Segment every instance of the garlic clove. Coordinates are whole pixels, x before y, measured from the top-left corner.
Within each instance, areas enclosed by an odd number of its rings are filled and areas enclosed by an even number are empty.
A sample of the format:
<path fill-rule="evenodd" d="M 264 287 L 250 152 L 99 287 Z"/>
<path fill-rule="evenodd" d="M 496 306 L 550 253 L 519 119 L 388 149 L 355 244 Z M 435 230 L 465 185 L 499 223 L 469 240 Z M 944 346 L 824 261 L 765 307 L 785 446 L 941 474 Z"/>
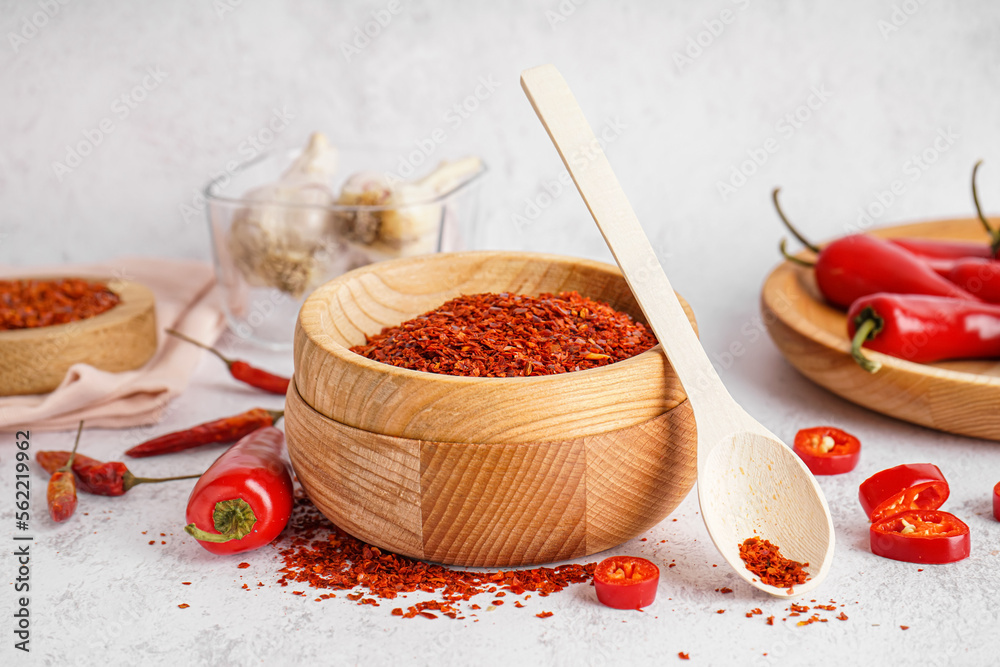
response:
<path fill-rule="evenodd" d="M 312 135 L 307 146 L 277 181 L 248 191 L 243 197 L 253 203 L 236 212 L 229 236 L 228 245 L 235 264 L 250 285 L 277 288 L 298 298 L 321 278 L 321 263 L 316 255 L 326 249 L 333 231 L 333 215 L 329 208 L 336 200 L 329 183 L 337 166 L 337 153 L 323 134 L 317 132 Z"/>

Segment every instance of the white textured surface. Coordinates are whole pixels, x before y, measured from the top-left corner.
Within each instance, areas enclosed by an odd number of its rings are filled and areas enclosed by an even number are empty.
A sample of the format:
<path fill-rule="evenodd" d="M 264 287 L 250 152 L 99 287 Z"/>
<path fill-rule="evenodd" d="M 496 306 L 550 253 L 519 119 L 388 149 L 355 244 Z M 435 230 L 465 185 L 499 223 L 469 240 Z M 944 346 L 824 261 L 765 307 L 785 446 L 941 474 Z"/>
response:
<path fill-rule="evenodd" d="M 517 84 L 520 69 L 546 61 L 559 65 L 594 125 L 616 136 L 607 153 L 672 280 L 698 312 L 704 342 L 735 398 L 777 435 L 789 439 L 799 427 L 830 422 L 857 433 L 866 447 L 857 472 L 822 481 L 838 530 L 837 562 L 815 598 L 845 603 L 850 620 L 800 627 L 743 617 L 754 606 L 779 616 L 786 603 L 761 597 L 719 567 L 691 496 L 671 520 L 619 551 L 644 554 L 664 566 L 659 601 L 643 615 L 600 608 L 586 586 L 479 615 L 480 623 L 390 618 L 390 607 L 357 607 L 341 597 L 318 604 L 275 586 L 270 551 L 250 555 L 248 571 L 209 555 L 180 533 L 188 483 L 136 489 L 122 499 L 86 499 L 76 520 L 55 530 L 43 517 L 43 476 L 34 477 L 33 663 L 278 664 L 312 662 L 343 664 L 599 664 L 671 662 L 681 650 L 701 664 L 852 664 L 862 657 L 884 664 L 994 664 L 1000 647 L 1000 613 L 997 609 L 1000 527 L 989 514 L 989 492 L 1000 476 L 1000 448 L 993 444 L 940 434 L 870 414 L 809 384 L 782 361 L 758 325 L 756 296 L 781 232 L 767 196 L 780 183 L 787 212 L 816 239 L 840 234 L 898 178 L 906 187 L 876 223 L 971 213 L 967 179 L 974 159 L 984 157 L 982 189 L 987 209 L 1000 209 L 1000 96 L 997 92 L 1000 6 L 993 2 L 924 2 L 899 30 L 882 37 L 877 21 L 891 19 L 896 2 L 753 3 L 584 3 L 554 28 L 545 15 L 560 3 L 407 2 L 379 37 L 347 63 L 339 47 L 385 3 L 243 2 L 219 16 L 220 3 L 68 3 L 15 52 L 10 39 L 43 3 L 3 1 L 0 16 L 0 263 L 28 264 L 139 253 L 207 257 L 208 235 L 199 214 L 187 223 L 182 212 L 208 177 L 251 150 L 243 143 L 282 108 L 294 116 L 277 140 L 298 143 L 313 129 L 326 129 L 335 141 L 399 146 L 402 154 L 440 127 L 447 135 L 430 160 L 477 150 L 491 164 L 482 247 L 523 248 L 609 258 L 577 194 L 566 191 L 529 226 L 513 223 L 559 174 L 560 162 Z M 953 485 L 947 508 L 970 523 L 974 556 L 961 564 L 923 568 L 876 559 L 867 550 L 867 526 L 855 498 L 858 482 L 878 469 L 919 460 L 939 463 Z M 209 359 L 157 434 L 268 401 L 235 388 Z M 771 137 L 777 149 L 755 175 L 724 201 L 715 184 Z M 92 153 L 60 181 L 51 166 L 107 116 L 115 128 Z M 735 19 L 681 72 L 673 57 L 726 8 Z M 13 446 L 0 445 L 0 536 L 12 533 Z M 90 454 L 113 459 L 146 433 L 91 432 L 85 441 Z M 135 470 L 152 474 L 182 473 L 208 465 L 212 452 L 134 463 Z M 114 100 L 141 83 L 149 67 L 167 76 L 123 119 Z M 814 87 L 831 95 L 791 136 L 781 119 L 806 101 Z M 500 83 L 458 127 L 451 107 L 476 91 L 480 77 Z M 957 138 L 925 172 L 906 164 L 949 129 Z M 11 656 L 14 592 L 9 586 L 2 602 L 2 662 Z M 68 447 L 71 434 L 34 434 L 32 450 Z M 3 580 L 13 580 L 14 558 L 0 559 Z M 724 597 L 712 590 L 729 585 L 736 593 Z M 533 617 L 542 608 L 556 613 L 548 620 Z"/>

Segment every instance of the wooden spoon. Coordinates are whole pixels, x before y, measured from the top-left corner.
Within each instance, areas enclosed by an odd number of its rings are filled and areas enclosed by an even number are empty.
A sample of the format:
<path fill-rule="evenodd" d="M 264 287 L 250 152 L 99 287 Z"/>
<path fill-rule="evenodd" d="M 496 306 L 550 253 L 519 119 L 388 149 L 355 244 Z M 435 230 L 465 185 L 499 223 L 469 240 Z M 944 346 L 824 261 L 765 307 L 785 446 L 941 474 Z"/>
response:
<path fill-rule="evenodd" d="M 521 85 L 550 136 L 603 235 L 649 323 L 685 389 L 692 406 L 698 430 L 698 496 L 706 528 L 722 556 L 745 581 L 775 596 L 791 596 L 791 591 L 764 584 L 746 568 L 739 555 L 739 546 L 748 537 L 759 536 L 779 546 L 784 556 L 808 564 L 809 581 L 793 587 L 796 596 L 816 587 L 828 573 L 833 555 L 835 536 L 831 517 L 823 493 L 802 461 L 780 440 L 749 415 L 730 396 L 693 331 L 654 252 L 583 113 L 562 76 L 553 65 L 545 65 L 522 72 Z"/>

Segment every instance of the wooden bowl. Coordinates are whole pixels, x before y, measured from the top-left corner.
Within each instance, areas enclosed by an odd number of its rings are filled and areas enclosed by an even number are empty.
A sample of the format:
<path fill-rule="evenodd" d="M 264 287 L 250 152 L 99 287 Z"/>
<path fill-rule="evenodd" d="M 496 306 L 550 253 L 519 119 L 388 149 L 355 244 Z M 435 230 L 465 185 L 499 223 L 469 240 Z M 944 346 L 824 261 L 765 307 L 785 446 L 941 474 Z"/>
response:
<path fill-rule="evenodd" d="M 296 474 L 317 507 L 332 521 L 359 538 L 396 553 L 454 565 L 504 567 L 575 558 L 604 550 L 634 537 L 663 520 L 689 492 L 696 478 L 696 427 L 685 395 L 658 347 L 625 361 L 586 371 L 531 378 L 467 378 L 417 372 L 371 361 L 346 349 L 384 328 L 423 313 L 462 293 L 511 291 L 530 294 L 575 290 L 643 319 L 618 269 L 605 264 L 557 256 L 520 253 L 482 252 L 449 254 L 398 260 L 359 269 L 319 288 L 303 305 L 296 333 L 296 369 L 286 402 L 287 447 Z"/>
<path fill-rule="evenodd" d="M 110 310 L 93 317 L 69 323 L 37 328 L 0 331 L 0 395 L 15 395 L 45 393 L 53 390 L 61 383 L 70 367 L 77 363 L 85 363 L 105 371 L 118 372 L 139 368 L 154 355 L 157 345 L 157 336 L 153 293 L 148 288 L 137 283 L 110 279 L 106 277 L 74 276 L 106 284 L 121 298 L 120 303 Z M 53 276 L 33 276 L 34 279 L 53 279 Z"/>
<path fill-rule="evenodd" d="M 824 302 L 815 283 L 812 270 L 785 261 L 769 275 L 764 284 L 761 301 L 763 316 L 771 336 L 784 356 L 805 376 L 831 391 L 866 408 L 913 423 L 948 432 L 1000 441 L 1000 360 L 953 361 L 928 364 L 919 364 L 869 351 L 864 354 L 882 363 L 882 368 L 873 375 L 863 370 L 851 359 L 845 314 Z M 917 237 L 988 242 L 981 224 L 977 219 L 956 219 L 925 222 L 872 230 L 871 234 L 882 237 Z"/>
<path fill-rule="evenodd" d="M 642 314 L 617 267 L 598 262 L 553 255 L 511 252 L 469 252 L 440 254 L 376 264 L 352 271 L 315 290 L 302 307 L 295 332 L 295 379 L 301 396 L 313 409 L 339 423 L 375 433 L 436 442 L 514 443 L 564 440 L 616 430 L 646 422 L 679 405 L 687 396 L 658 346 L 623 362 L 579 372 L 530 378 L 473 378 L 426 373 L 385 365 L 349 351 L 349 347 L 366 342 L 364 337 L 422 314 L 461 294 L 507 291 L 532 295 L 572 290 L 605 302 L 643 322 Z M 682 298 L 682 303 L 694 327 L 694 315 Z"/>
<path fill-rule="evenodd" d="M 416 558 L 460 566 L 502 567 L 531 565 L 581 557 L 616 546 L 657 525 L 671 513 L 689 493 L 697 477 L 695 422 L 687 400 L 652 420 L 618 430 L 559 441 L 523 443 L 473 444 L 423 441 L 367 432 L 335 421 L 313 410 L 300 396 L 293 381 L 286 399 L 285 428 L 289 455 L 297 476 L 318 510 L 348 533 L 386 550 Z"/>

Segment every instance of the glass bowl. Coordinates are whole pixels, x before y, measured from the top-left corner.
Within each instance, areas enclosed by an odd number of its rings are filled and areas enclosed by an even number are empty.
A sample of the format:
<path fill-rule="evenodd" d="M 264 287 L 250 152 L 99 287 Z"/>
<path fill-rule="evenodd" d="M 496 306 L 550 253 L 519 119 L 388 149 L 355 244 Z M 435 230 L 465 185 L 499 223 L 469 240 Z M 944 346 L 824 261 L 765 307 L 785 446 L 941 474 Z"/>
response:
<path fill-rule="evenodd" d="M 251 190 L 277 181 L 304 150 L 298 148 L 266 152 L 211 181 L 204 189 L 216 273 L 229 327 L 239 338 L 275 350 L 291 349 L 298 310 L 311 290 L 348 271 L 382 260 L 469 248 L 479 220 L 479 185 L 487 167 L 482 162 L 465 178 L 427 198 L 407 199 L 404 205 L 318 205 L 245 198 Z M 336 180 L 325 184 L 335 199 L 350 176 L 363 172 L 393 178 L 393 174 L 430 170 L 431 165 L 415 158 L 417 153 L 401 153 L 383 148 L 338 148 Z M 279 240 L 261 231 L 260 219 L 288 221 Z M 307 226 L 308 242 L 287 242 L 288 231 Z M 415 232 L 402 239 L 379 230 L 400 227 L 400 220 Z"/>

